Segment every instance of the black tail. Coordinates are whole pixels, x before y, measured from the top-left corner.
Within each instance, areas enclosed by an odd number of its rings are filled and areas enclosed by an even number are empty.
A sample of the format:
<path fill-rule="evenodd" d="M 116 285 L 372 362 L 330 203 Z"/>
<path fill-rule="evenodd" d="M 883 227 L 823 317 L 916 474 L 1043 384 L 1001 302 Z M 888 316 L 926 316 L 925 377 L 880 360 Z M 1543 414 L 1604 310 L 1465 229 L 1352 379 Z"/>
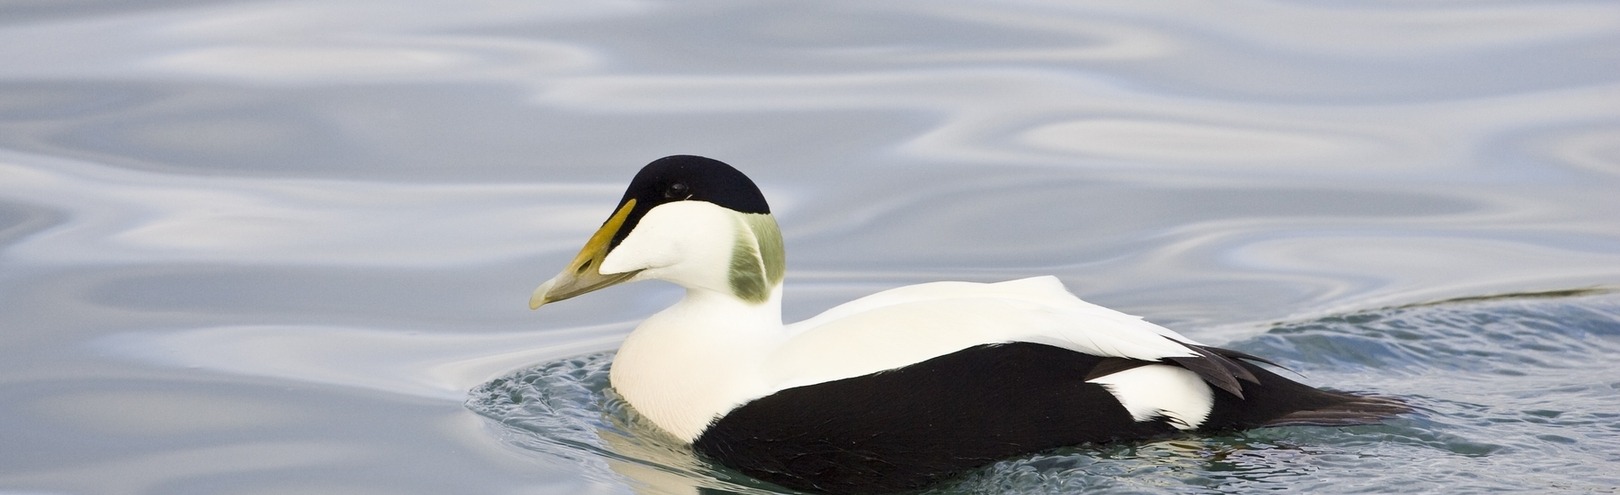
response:
<path fill-rule="evenodd" d="M 1335 396 L 1341 402 L 1320 408 L 1295 411 L 1266 422 L 1259 426 L 1281 426 L 1300 425 L 1323 426 L 1342 426 L 1378 423 L 1398 415 L 1411 412 L 1412 408 L 1396 398 L 1372 395 L 1361 395 L 1342 392 L 1318 390 L 1318 392 Z"/>
<path fill-rule="evenodd" d="M 1411 407 L 1396 398 L 1319 389 L 1290 380 L 1265 369 L 1250 361 L 1250 355 L 1238 352 L 1215 348 L 1205 348 L 1229 358 L 1254 375 L 1257 381 L 1243 383 L 1243 397 L 1220 390 L 1215 390 L 1215 405 L 1201 428 L 1211 430 L 1297 425 L 1336 426 L 1375 424 L 1411 411 Z"/>

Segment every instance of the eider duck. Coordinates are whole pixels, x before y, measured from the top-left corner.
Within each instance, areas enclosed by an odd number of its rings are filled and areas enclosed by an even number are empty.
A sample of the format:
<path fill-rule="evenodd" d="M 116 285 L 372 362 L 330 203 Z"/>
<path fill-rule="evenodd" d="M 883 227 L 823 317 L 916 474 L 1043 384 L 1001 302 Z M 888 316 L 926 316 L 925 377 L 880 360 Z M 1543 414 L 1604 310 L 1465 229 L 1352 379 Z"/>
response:
<path fill-rule="evenodd" d="M 993 461 L 1065 446 L 1208 431 L 1287 425 L 1345 425 L 1373 423 L 1408 410 L 1398 400 L 1322 390 L 1291 381 L 1256 365 L 1268 361 L 1242 352 L 1207 346 L 1140 318 L 1081 301 L 1051 276 L 992 283 L 936 282 L 891 289 L 840 305 L 805 321 L 784 325 L 780 311 L 785 262 L 782 236 L 760 189 L 740 171 L 715 159 L 681 155 L 654 160 L 635 176 L 616 208 L 562 272 L 533 291 L 531 309 L 631 280 L 663 280 L 686 288 L 683 299 L 640 324 L 620 346 L 610 371 L 610 384 L 637 413 L 690 446 L 698 455 L 756 478 L 793 489 L 835 493 L 880 493 L 917 489 Z"/>

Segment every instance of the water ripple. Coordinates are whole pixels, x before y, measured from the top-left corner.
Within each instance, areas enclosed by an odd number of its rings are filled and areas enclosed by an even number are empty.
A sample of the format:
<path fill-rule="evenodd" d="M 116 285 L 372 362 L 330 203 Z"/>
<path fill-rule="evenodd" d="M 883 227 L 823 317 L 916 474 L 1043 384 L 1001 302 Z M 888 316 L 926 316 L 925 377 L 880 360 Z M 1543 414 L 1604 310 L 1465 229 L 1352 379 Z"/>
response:
<path fill-rule="evenodd" d="M 7 258 L 45 264 L 102 263 L 115 261 L 206 260 L 252 264 L 388 264 L 393 266 L 477 263 L 532 256 L 537 250 L 572 251 L 602 214 L 598 207 L 584 207 L 579 198 L 610 198 L 616 187 L 590 184 L 449 184 L 419 185 L 300 179 L 227 178 L 142 172 L 58 158 L 36 156 L 0 150 L 1 195 L 34 208 L 74 212 L 56 227 L 36 231 L 6 249 Z M 539 228 L 571 234 L 538 236 L 526 231 Z M 378 243 L 392 237 L 399 242 Z"/>
<path fill-rule="evenodd" d="M 1618 384 L 1607 378 L 1620 375 L 1610 356 L 1620 352 L 1620 302 L 1609 292 L 1576 291 L 1542 295 L 1481 298 L 1347 314 L 1278 326 L 1256 338 L 1237 343 L 1237 348 L 1272 358 L 1310 376 L 1309 381 L 1407 396 L 1423 412 L 1379 425 L 1338 428 L 1288 427 L 1149 442 L 1077 447 L 999 462 L 927 493 L 1087 493 L 1304 491 L 1318 493 L 1532 490 L 1552 480 L 1572 490 L 1613 486 L 1614 476 L 1588 470 L 1620 447 L 1619 414 L 1608 410 Z M 509 444 L 574 460 L 596 480 L 624 476 L 661 494 L 695 486 L 752 493 L 762 490 L 722 468 L 707 466 L 635 415 L 607 386 L 611 352 L 554 361 L 499 378 L 474 389 L 466 405 L 495 422 Z"/>
<path fill-rule="evenodd" d="M 1162 121 L 1095 118 L 1042 125 L 1024 132 L 1019 141 L 1044 150 L 1105 158 L 1158 163 L 1195 163 L 1220 166 L 1222 170 L 1231 170 L 1233 166 L 1277 165 L 1292 168 L 1303 162 L 1328 159 L 1349 159 L 1387 154 L 1395 146 L 1372 139 L 1358 139 L 1351 136 L 1246 128 L 1225 123 L 1218 125 L 1204 125 L 1182 121 Z"/>

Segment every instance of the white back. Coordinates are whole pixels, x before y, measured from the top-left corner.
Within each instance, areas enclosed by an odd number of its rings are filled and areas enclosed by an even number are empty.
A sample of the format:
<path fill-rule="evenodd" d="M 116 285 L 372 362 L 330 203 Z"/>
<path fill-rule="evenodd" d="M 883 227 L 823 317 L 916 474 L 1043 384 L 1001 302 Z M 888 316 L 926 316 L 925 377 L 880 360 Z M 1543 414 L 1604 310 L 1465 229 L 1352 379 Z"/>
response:
<path fill-rule="evenodd" d="M 1095 355 L 1148 360 L 1197 355 L 1176 341 L 1194 343 L 1190 339 L 1136 317 L 1085 302 L 1070 294 L 1055 277 L 1046 276 L 989 284 L 962 282 L 940 282 L 901 287 L 846 303 L 805 321 L 788 326 L 788 340 L 765 360 L 765 377 L 777 390 L 868 374 L 903 366 L 975 346 L 994 343 L 1029 342 L 1046 344 Z"/>

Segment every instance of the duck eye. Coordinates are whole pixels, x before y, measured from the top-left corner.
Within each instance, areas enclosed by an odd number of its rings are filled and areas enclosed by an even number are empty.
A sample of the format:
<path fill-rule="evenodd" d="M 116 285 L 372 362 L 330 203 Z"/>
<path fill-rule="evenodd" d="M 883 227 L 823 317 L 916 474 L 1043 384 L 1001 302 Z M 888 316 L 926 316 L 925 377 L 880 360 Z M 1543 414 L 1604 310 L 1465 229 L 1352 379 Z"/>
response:
<path fill-rule="evenodd" d="M 684 200 L 690 198 L 692 195 L 689 186 L 680 182 L 669 184 L 664 193 L 665 199 Z"/>

